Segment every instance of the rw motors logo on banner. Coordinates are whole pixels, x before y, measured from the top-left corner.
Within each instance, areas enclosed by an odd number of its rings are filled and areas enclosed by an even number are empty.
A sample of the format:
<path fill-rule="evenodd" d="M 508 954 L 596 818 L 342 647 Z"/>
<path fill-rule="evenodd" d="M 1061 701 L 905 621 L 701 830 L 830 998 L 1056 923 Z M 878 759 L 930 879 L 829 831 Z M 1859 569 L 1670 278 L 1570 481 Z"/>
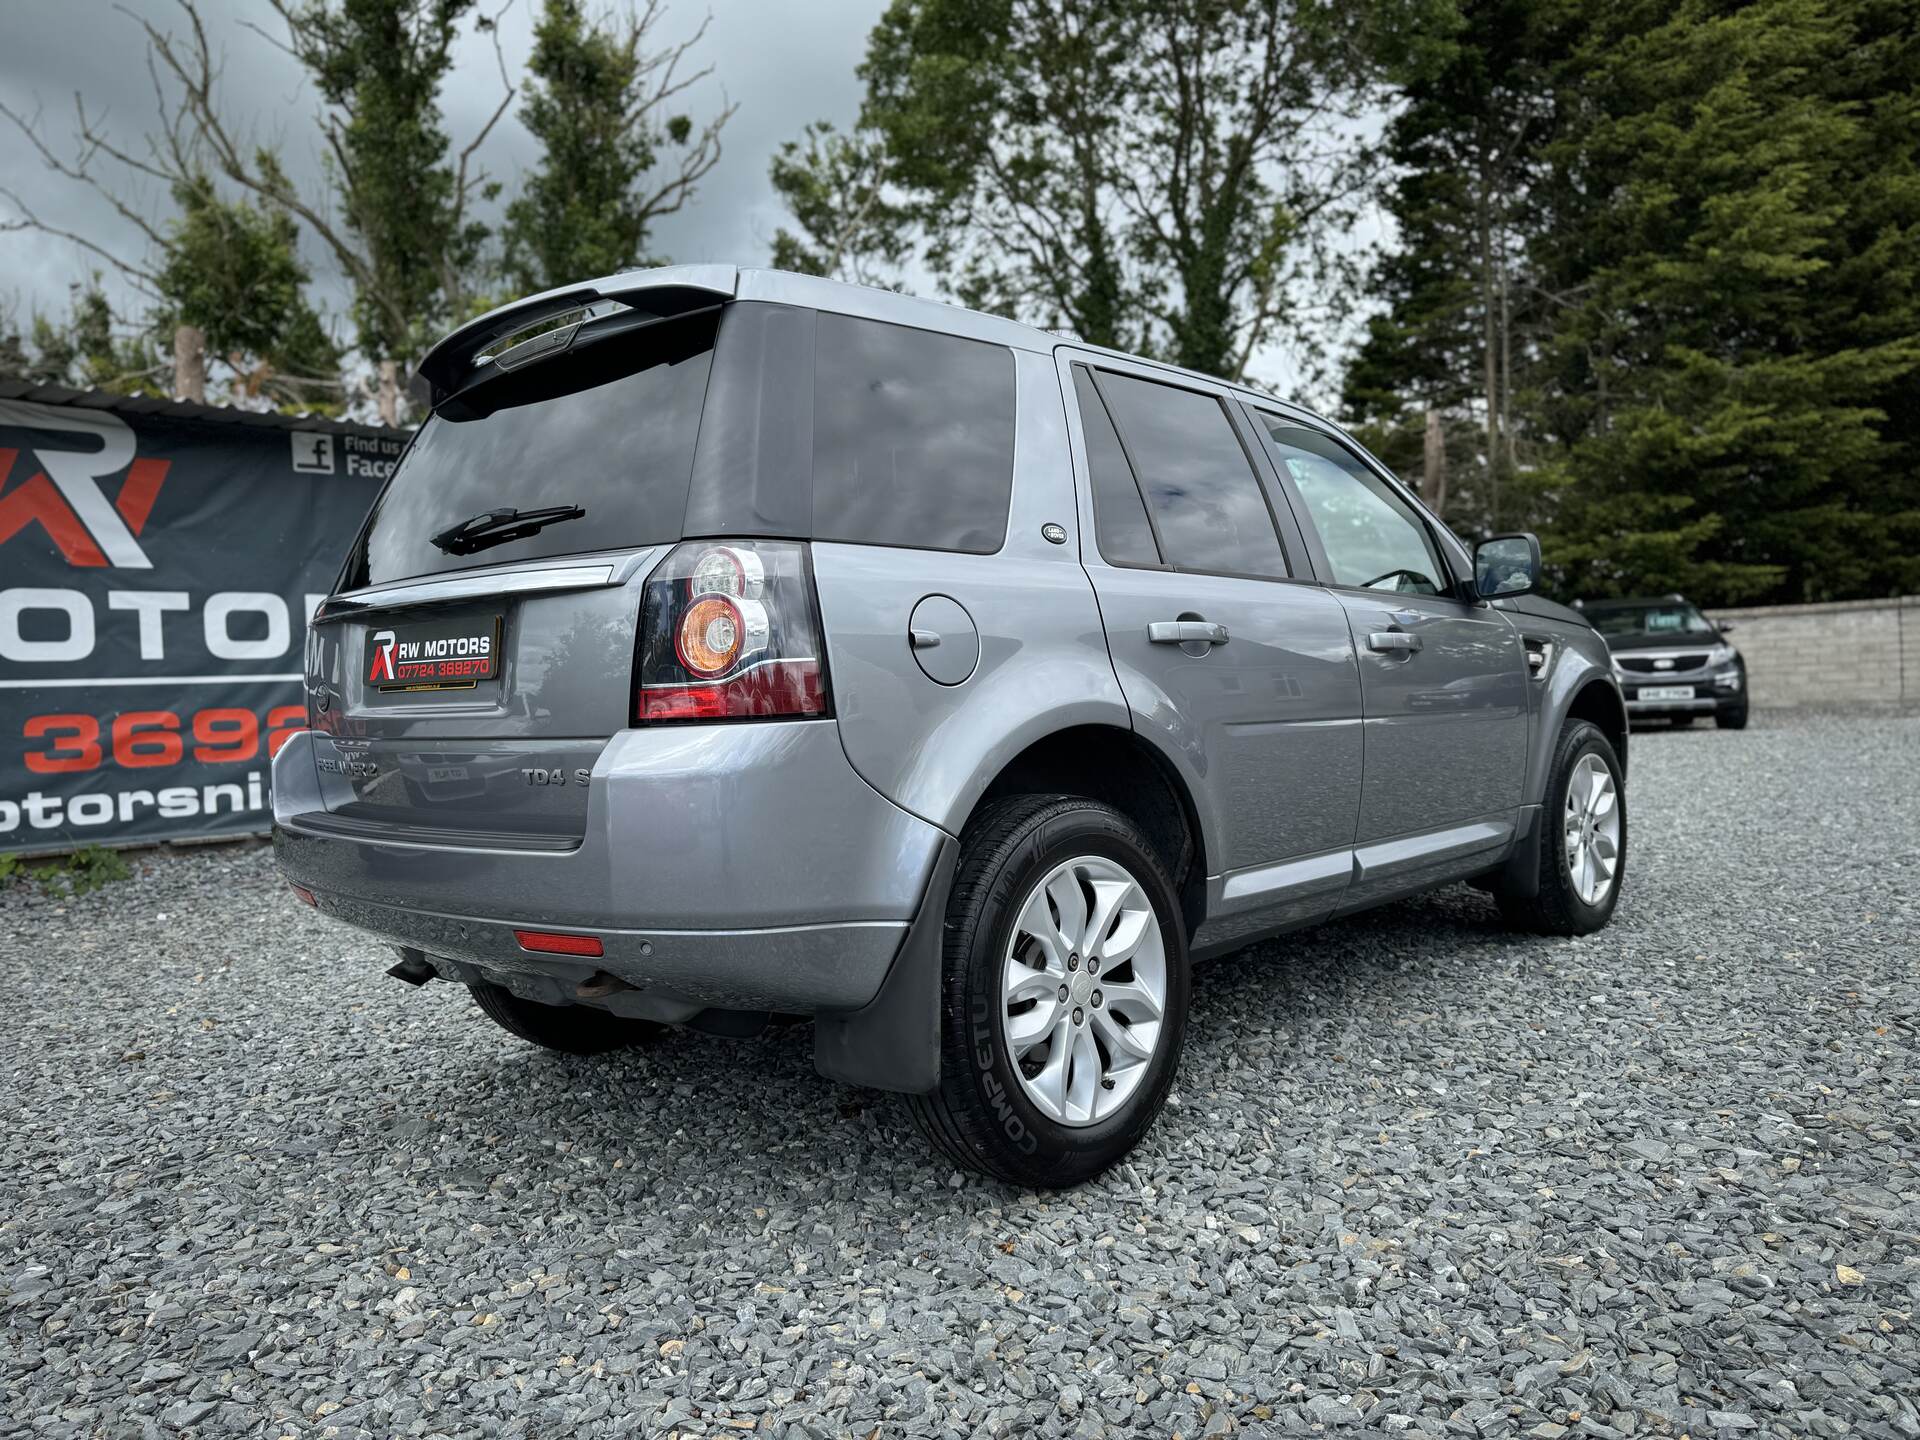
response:
<path fill-rule="evenodd" d="M 265 829 L 267 761 L 306 720 L 299 681 L 306 617 L 325 590 L 402 445 L 400 437 L 281 429 L 0 400 L 0 850 Z"/>

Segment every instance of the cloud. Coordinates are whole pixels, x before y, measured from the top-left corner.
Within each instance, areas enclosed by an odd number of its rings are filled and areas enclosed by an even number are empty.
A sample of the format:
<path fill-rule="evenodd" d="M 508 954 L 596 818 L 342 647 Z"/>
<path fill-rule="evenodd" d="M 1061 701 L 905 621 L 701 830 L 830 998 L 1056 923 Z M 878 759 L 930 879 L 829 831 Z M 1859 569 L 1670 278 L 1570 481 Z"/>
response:
<path fill-rule="evenodd" d="M 854 71 L 884 0 L 717 0 L 707 35 L 691 58 L 715 71 L 683 97 L 696 119 L 714 112 L 729 98 L 740 106 L 724 132 L 724 155 L 691 204 L 658 225 L 653 246 L 676 260 L 764 263 L 782 211 L 766 178 L 770 155 L 816 117 L 851 123 L 861 97 Z M 68 0 L 59 4 L 9 5 L 0 57 L 0 100 L 21 113 L 39 112 L 56 151 L 70 154 L 74 94 L 107 123 L 117 142 L 136 150 L 160 120 L 139 23 L 107 0 Z M 273 18 L 257 0 L 202 0 L 210 36 L 223 65 L 219 89 L 222 114 L 263 143 L 275 146 L 304 193 L 318 193 L 325 183 L 315 96 L 297 63 L 244 23 L 251 20 L 273 33 Z M 130 259 L 142 257 L 142 236 L 103 199 L 49 171 L 15 139 L 0 145 L 0 185 L 21 194 L 48 223 L 81 234 Z M 24 231 L 0 236 L 4 270 L 0 301 L 13 300 L 22 321 L 35 310 L 64 313 L 69 288 L 101 266 L 63 239 Z M 467 28 L 442 98 L 448 129 L 457 149 L 482 128 L 503 93 L 492 44 Z M 498 125 L 476 158 L 510 193 L 539 155 L 530 137 L 512 114 Z M 341 339 L 349 339 L 347 287 L 329 255 L 309 237 L 303 250 Z M 509 76 L 519 79 L 531 47 L 539 0 L 516 0 L 500 23 Z M 671 0 L 660 31 L 662 40 L 688 36 L 706 13 L 697 0 Z M 160 187 L 147 183 L 122 197 L 146 213 L 165 216 L 172 204 Z M 139 10 L 163 27 L 185 28 L 169 0 L 141 0 Z M 125 283 L 108 274 L 109 292 L 122 296 Z"/>

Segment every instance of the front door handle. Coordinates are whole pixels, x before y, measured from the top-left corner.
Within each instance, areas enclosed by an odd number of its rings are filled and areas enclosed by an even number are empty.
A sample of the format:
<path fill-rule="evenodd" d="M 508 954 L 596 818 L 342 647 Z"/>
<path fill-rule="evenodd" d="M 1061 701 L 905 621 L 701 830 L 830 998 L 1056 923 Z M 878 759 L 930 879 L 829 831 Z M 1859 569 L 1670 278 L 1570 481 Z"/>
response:
<path fill-rule="evenodd" d="M 1191 620 L 1150 622 L 1146 628 L 1150 643 L 1169 644 L 1203 643 L 1218 646 L 1229 642 L 1228 628 L 1221 624 Z"/>
<path fill-rule="evenodd" d="M 1422 649 L 1422 641 L 1418 635 L 1402 631 L 1371 632 L 1368 636 L 1368 646 L 1371 651 L 1390 653 L 1408 653 Z"/>

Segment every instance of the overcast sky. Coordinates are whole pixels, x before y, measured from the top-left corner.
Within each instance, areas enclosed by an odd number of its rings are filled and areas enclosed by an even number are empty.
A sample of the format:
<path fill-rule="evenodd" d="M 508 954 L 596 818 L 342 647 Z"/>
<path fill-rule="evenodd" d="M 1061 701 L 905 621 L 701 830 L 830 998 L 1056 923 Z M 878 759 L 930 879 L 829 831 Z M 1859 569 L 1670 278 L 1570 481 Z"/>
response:
<path fill-rule="evenodd" d="M 713 0 L 709 28 L 694 56 L 714 72 L 683 98 L 697 124 L 731 99 L 739 106 L 724 132 L 724 153 L 689 206 L 657 225 L 651 248 L 672 260 L 764 264 L 783 214 L 766 176 L 773 151 L 817 118 L 845 127 L 856 117 L 862 92 L 854 72 L 886 0 Z M 41 112 L 43 132 L 63 156 L 72 154 L 76 91 L 117 142 L 136 149 L 157 122 L 158 109 L 147 70 L 144 33 L 127 9 L 183 32 L 184 18 L 173 0 L 0 0 L 0 100 L 19 113 Z M 323 191 L 316 98 L 298 64 L 242 22 L 248 18 L 278 33 L 265 0 L 199 0 L 222 65 L 218 91 L 221 114 L 274 149 L 307 194 Z M 101 198 L 51 172 L 9 128 L 0 131 L 0 186 L 18 193 L 49 224 L 85 236 L 130 259 L 142 259 L 142 236 Z M 0 234 L 0 318 L 24 329 L 35 310 L 64 315 L 70 287 L 102 266 L 68 241 L 29 231 Z M 467 22 L 442 102 L 455 152 L 483 127 L 504 93 L 492 45 Z M 1255 357 L 1251 376 L 1291 397 L 1326 406 L 1326 376 L 1311 378 L 1288 336 L 1279 335 Z M 521 173 L 538 159 L 533 141 L 512 112 L 496 126 L 478 156 L 511 196 Z M 316 297 L 340 340 L 351 341 L 348 289 L 331 256 L 312 236 L 303 236 L 303 254 L 314 275 Z M 510 77 L 522 77 L 541 0 L 512 0 L 499 27 Z M 685 39 L 709 15 L 708 0 L 667 0 L 658 42 Z M 1379 216 L 1370 214 L 1343 243 L 1360 251 L 1375 249 L 1384 234 Z M 171 214 L 170 198 L 151 187 L 142 197 L 157 217 Z M 1338 331 L 1335 347 L 1354 342 L 1361 322 L 1355 314 Z M 109 269 L 102 281 L 116 300 L 127 288 Z M 626 0 L 597 0 L 601 11 Z M 502 1 L 480 0 L 491 13 Z"/>
<path fill-rule="evenodd" d="M 710 27 L 697 55 L 716 72 L 685 99 L 697 122 L 730 98 L 740 107 L 723 132 L 725 153 L 690 207 L 660 223 L 653 241 L 656 251 L 682 261 L 765 262 L 781 212 L 767 179 L 769 156 L 813 118 L 852 121 L 861 90 L 853 73 L 886 0 L 714 0 Z M 157 119 L 141 27 L 112 0 L 0 0 L 0 99 L 18 112 L 42 111 L 45 132 L 63 154 L 71 153 L 73 98 L 78 91 L 118 141 L 134 147 Z M 225 66 L 219 83 L 222 113 L 255 124 L 260 138 L 276 146 L 303 189 L 318 189 L 320 173 L 315 97 L 295 62 L 240 23 L 245 16 L 264 24 L 274 19 L 262 0 L 202 0 L 202 10 Z M 0 134 L 0 185 L 17 192 L 47 221 L 139 259 L 140 234 L 102 201 L 45 169 L 17 137 Z M 36 309 L 65 312 L 68 288 L 94 268 L 69 242 L 29 232 L 0 235 L 0 304 L 12 303 L 20 324 Z M 503 91 L 490 43 L 468 32 L 442 102 L 456 149 L 464 145 L 498 105 Z M 514 115 L 501 120 L 480 153 L 489 171 L 513 192 L 516 175 L 537 160 L 535 146 Z M 522 74 L 540 0 L 515 0 L 500 26 L 510 76 Z M 345 291 L 327 255 L 308 238 L 304 253 L 344 339 Z M 668 0 L 661 38 L 682 39 L 709 13 L 705 0 Z M 126 6 L 166 26 L 185 28 L 172 0 L 126 0 Z M 144 196 L 159 214 L 169 209 L 165 195 Z"/>

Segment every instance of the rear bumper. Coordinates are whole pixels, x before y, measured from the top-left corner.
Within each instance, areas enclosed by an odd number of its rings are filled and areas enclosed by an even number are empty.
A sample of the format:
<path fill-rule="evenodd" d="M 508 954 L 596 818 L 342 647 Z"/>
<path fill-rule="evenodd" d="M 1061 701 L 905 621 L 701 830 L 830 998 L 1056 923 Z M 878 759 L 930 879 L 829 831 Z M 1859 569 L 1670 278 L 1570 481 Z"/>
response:
<path fill-rule="evenodd" d="M 601 969 L 633 985 L 716 1007 L 812 1012 L 854 1010 L 873 1000 L 915 915 L 945 836 L 937 828 L 894 806 L 852 771 L 832 720 L 629 729 L 611 739 L 592 768 L 585 832 L 578 846 L 561 850 L 451 843 L 444 832 L 344 833 L 321 803 L 312 737 L 298 734 L 283 747 L 272 767 L 276 850 L 285 876 L 314 893 L 321 911 L 401 945 L 491 971 L 578 979 Z M 511 933 L 516 927 L 583 932 L 600 938 L 605 955 L 591 959 L 528 954 Z"/>

